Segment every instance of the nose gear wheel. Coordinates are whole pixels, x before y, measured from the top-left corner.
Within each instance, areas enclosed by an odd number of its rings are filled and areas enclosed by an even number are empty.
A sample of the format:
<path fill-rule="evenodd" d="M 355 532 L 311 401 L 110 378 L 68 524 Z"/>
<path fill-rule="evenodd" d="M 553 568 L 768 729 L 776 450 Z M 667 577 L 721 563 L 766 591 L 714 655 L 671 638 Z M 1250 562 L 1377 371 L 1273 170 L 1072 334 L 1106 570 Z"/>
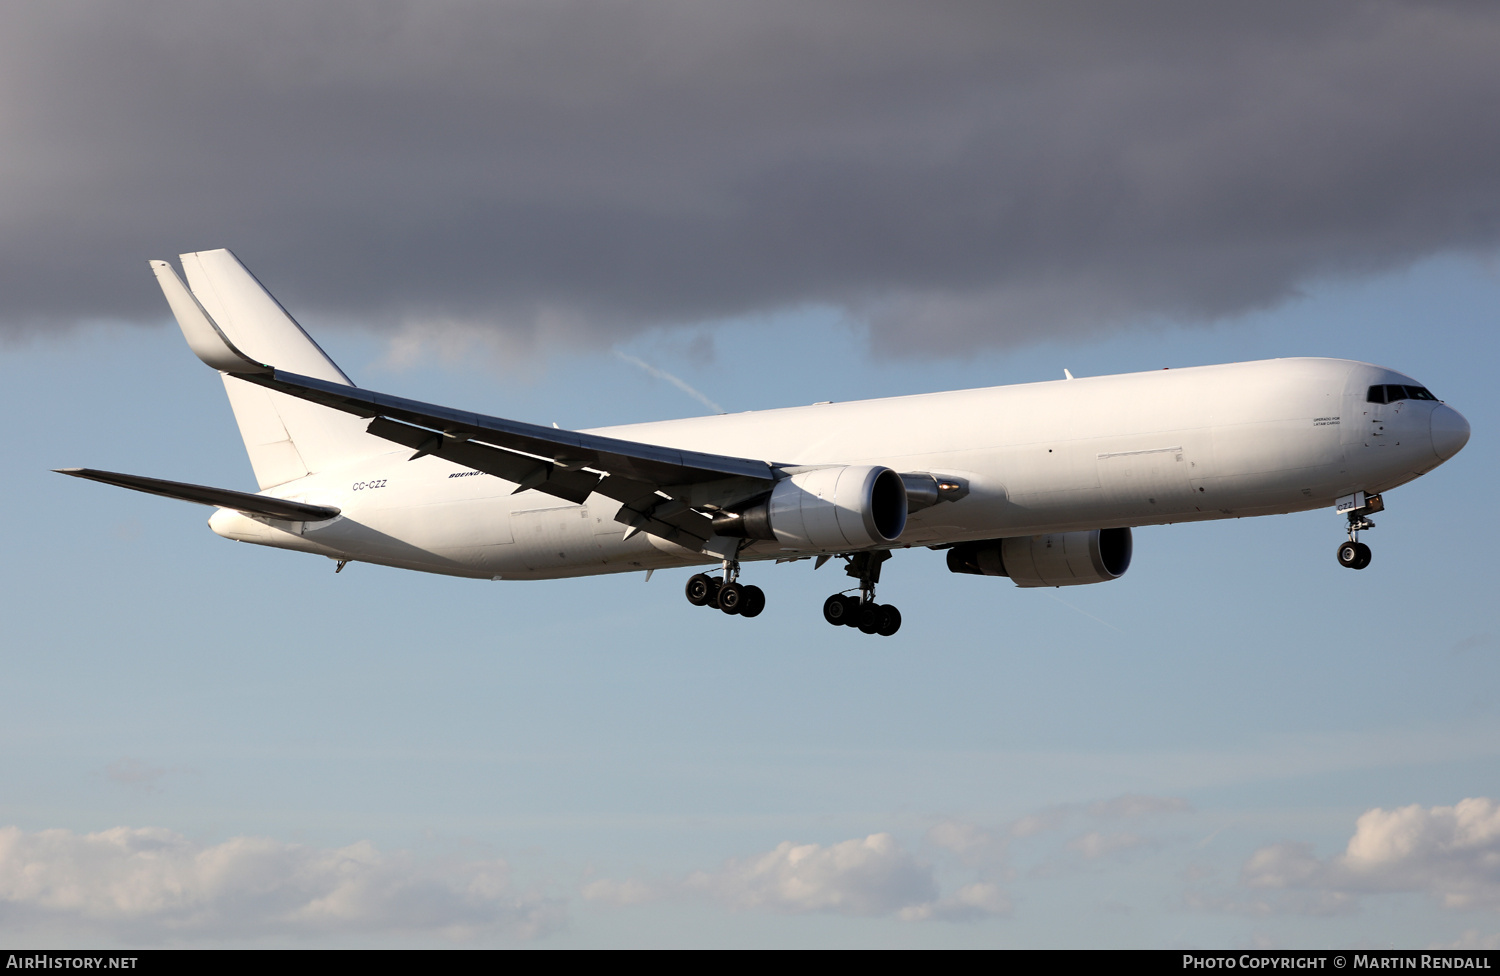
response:
<path fill-rule="evenodd" d="M 1362 569 L 1368 566 L 1372 557 L 1371 550 L 1366 544 L 1354 541 L 1342 543 L 1338 548 L 1337 557 L 1340 565 L 1354 569 Z"/>

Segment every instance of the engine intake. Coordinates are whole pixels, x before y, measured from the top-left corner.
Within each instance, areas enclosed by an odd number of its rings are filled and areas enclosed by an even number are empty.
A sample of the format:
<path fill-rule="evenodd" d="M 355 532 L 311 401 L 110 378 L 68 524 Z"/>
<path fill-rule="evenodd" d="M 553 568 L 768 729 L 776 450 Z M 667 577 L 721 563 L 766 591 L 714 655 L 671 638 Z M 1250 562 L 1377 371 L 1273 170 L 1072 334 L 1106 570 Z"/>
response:
<path fill-rule="evenodd" d="M 950 572 L 978 575 L 1009 576 L 1020 587 L 1075 585 L 1111 581 L 1123 575 L 1129 567 L 1133 549 L 1132 531 L 1127 527 L 981 541 L 957 545 L 948 551 L 947 561 Z"/>
<path fill-rule="evenodd" d="M 713 519 L 714 531 L 720 535 L 779 541 L 784 548 L 818 551 L 838 551 L 882 545 L 896 541 L 905 528 L 909 505 L 902 477 L 890 468 L 862 464 L 803 471 L 778 482 L 769 494 L 735 512 L 722 512 Z"/>

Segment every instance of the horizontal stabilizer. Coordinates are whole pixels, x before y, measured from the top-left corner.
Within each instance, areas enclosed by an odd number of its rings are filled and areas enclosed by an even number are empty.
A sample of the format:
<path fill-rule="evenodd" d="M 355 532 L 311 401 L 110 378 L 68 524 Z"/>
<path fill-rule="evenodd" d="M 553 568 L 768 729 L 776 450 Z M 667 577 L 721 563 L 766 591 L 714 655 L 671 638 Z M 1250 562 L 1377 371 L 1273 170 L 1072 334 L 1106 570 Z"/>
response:
<path fill-rule="evenodd" d="M 249 515 L 288 521 L 322 521 L 336 517 L 341 513 L 337 507 L 313 505 L 256 494 L 85 468 L 55 469 L 59 473 L 171 498 L 234 510 Z"/>

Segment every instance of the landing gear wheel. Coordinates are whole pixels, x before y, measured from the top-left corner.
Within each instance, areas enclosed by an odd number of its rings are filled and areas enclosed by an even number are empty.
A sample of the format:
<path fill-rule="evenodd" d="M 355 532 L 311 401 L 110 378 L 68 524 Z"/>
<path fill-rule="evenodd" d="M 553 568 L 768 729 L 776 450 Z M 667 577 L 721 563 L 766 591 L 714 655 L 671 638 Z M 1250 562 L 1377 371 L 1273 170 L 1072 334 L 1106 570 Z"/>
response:
<path fill-rule="evenodd" d="M 1343 566 L 1354 569 L 1363 569 L 1370 564 L 1372 557 L 1371 549 L 1365 544 L 1353 541 L 1349 541 L 1340 545 L 1337 554 L 1338 562 Z"/>
<path fill-rule="evenodd" d="M 854 609 L 857 604 L 852 606 L 848 598 L 841 594 L 834 594 L 827 599 L 823 607 L 823 614 L 826 621 L 831 624 L 837 626 L 848 625 L 854 617 Z"/>
<path fill-rule="evenodd" d="M 866 602 L 859 608 L 857 628 L 863 633 L 871 635 L 878 633 L 881 612 L 884 608 L 880 605 L 873 602 Z"/>
<path fill-rule="evenodd" d="M 726 583 L 718 589 L 718 595 L 714 599 L 714 606 L 730 615 L 735 615 L 744 604 L 745 598 L 745 588 L 737 583 Z"/>
<path fill-rule="evenodd" d="M 729 582 L 721 585 L 718 590 L 716 604 L 720 610 L 729 615 L 739 614 L 744 604 L 744 588 L 739 583 Z"/>
<path fill-rule="evenodd" d="M 718 589 L 718 580 L 701 573 L 691 577 L 687 582 L 685 590 L 688 601 L 695 606 L 703 606 L 708 605 L 716 594 Z"/>
<path fill-rule="evenodd" d="M 765 607 L 766 603 L 765 595 L 762 589 L 754 585 L 743 586 L 741 605 L 739 613 L 742 617 L 754 617 L 760 614 Z"/>
<path fill-rule="evenodd" d="M 878 626 L 876 632 L 882 636 L 892 636 L 899 630 L 902 620 L 899 610 L 895 606 L 887 605 L 880 608 L 878 616 Z"/>

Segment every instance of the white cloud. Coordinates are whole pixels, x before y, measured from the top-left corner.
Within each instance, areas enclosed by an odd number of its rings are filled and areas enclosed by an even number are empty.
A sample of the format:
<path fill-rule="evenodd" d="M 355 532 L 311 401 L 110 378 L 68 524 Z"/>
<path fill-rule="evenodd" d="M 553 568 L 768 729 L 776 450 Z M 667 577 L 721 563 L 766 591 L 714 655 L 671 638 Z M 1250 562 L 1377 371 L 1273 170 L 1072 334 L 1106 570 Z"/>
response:
<path fill-rule="evenodd" d="M 1098 832 L 1089 832 L 1074 839 L 1068 844 L 1068 848 L 1088 859 L 1097 859 L 1113 854 L 1143 846 L 1149 843 L 1146 839 L 1134 834 L 1124 833 L 1105 834 Z"/>
<path fill-rule="evenodd" d="M 930 828 L 926 835 L 929 842 L 955 855 L 959 862 L 967 866 L 994 869 L 1003 867 L 1007 851 L 1008 843 L 1006 838 L 997 836 L 975 824 L 954 820 L 944 820 Z"/>
<path fill-rule="evenodd" d="M 1094 818 L 1109 820 L 1139 818 L 1192 811 L 1188 801 L 1179 797 L 1127 794 L 1086 804 L 1066 804 L 1056 805 L 1018 819 L 1008 826 L 1008 834 L 1014 838 L 1028 837 L 1060 828 L 1070 819 L 1084 813 Z"/>
<path fill-rule="evenodd" d="M 729 860 L 717 871 L 696 872 L 679 881 L 650 884 L 638 881 L 594 880 L 581 888 L 585 899 L 606 904 L 629 905 L 657 899 L 705 897 L 734 910 L 755 910 L 791 914 L 831 913 L 866 917 L 894 915 L 905 921 L 971 921 L 1010 913 L 1010 899 L 994 884 L 979 881 L 959 888 L 951 897 L 941 898 L 932 867 L 901 847 L 889 833 L 879 833 L 830 845 L 782 843 L 772 850 L 749 858 Z"/>
<path fill-rule="evenodd" d="M 909 906 L 900 910 L 899 917 L 906 921 L 932 920 L 955 921 L 977 921 L 983 918 L 1008 915 L 1013 907 L 1009 897 L 993 883 L 977 882 L 962 887 L 949 898 L 920 905 Z"/>
<path fill-rule="evenodd" d="M 1274 888 L 1301 887 L 1312 886 L 1324 869 L 1323 864 L 1315 857 L 1310 844 L 1285 842 L 1262 848 L 1253 853 L 1242 869 L 1242 880 L 1251 887 Z"/>
<path fill-rule="evenodd" d="M 732 907 L 790 912 L 833 912 L 852 915 L 883 915 L 936 900 L 938 892 L 931 868 L 901 848 L 890 834 L 880 833 L 827 846 L 783 842 L 770 852 L 742 860 L 730 860 L 720 871 L 695 873 L 687 879 L 686 887 L 703 891 Z"/>
<path fill-rule="evenodd" d="M 1325 859 L 1315 857 L 1309 845 L 1286 843 L 1269 846 L 1254 853 L 1242 869 L 1243 881 L 1254 888 L 1294 888 L 1353 893 L 1384 892 L 1428 892 L 1453 909 L 1488 908 L 1500 910 L 1500 804 L 1488 798 L 1469 798 L 1453 806 L 1424 808 L 1414 805 L 1393 810 L 1373 809 L 1360 816 L 1353 836 L 1342 854 Z"/>
<path fill-rule="evenodd" d="M 656 900 L 662 896 L 664 890 L 659 886 L 653 886 L 638 880 L 615 881 L 608 879 L 599 879 L 582 885 L 580 891 L 585 900 L 618 906 L 634 905 Z"/>
<path fill-rule="evenodd" d="M 1088 803 L 1055 805 L 1013 821 L 1001 830 L 991 831 L 975 824 L 956 820 L 943 820 L 928 830 L 927 841 L 951 853 L 964 865 L 982 869 L 987 877 L 1012 875 L 1007 863 L 1013 845 L 1028 843 L 1034 846 L 1039 835 L 1061 830 L 1085 815 L 1096 820 L 1138 820 L 1191 811 L 1191 804 L 1179 797 L 1127 794 Z M 1094 830 L 1075 836 L 1064 845 L 1071 856 L 1061 856 L 1056 852 L 1030 870 L 1033 876 L 1045 877 L 1076 868 L 1078 860 L 1096 861 L 1134 849 L 1157 846 L 1157 842 L 1137 832 Z"/>
<path fill-rule="evenodd" d="M 986 831 L 974 824 L 956 820 L 943 820 L 929 829 L 927 837 L 933 843 L 956 854 L 965 855 L 984 850 L 995 843 L 994 838 Z"/>
<path fill-rule="evenodd" d="M 323 849 L 254 837 L 241 837 L 207 846 L 165 829 L 119 827 L 87 835 L 59 829 L 32 832 L 0 827 L 0 905 L 4 906 L 7 925 L 61 923 L 77 928 L 91 927 L 140 941 L 256 938 L 269 935 L 317 936 L 340 933 L 423 934 L 463 940 L 486 934 L 539 935 L 561 924 L 560 904 L 512 891 L 504 861 L 420 862 L 405 853 L 384 854 L 365 842 L 338 849 Z"/>

